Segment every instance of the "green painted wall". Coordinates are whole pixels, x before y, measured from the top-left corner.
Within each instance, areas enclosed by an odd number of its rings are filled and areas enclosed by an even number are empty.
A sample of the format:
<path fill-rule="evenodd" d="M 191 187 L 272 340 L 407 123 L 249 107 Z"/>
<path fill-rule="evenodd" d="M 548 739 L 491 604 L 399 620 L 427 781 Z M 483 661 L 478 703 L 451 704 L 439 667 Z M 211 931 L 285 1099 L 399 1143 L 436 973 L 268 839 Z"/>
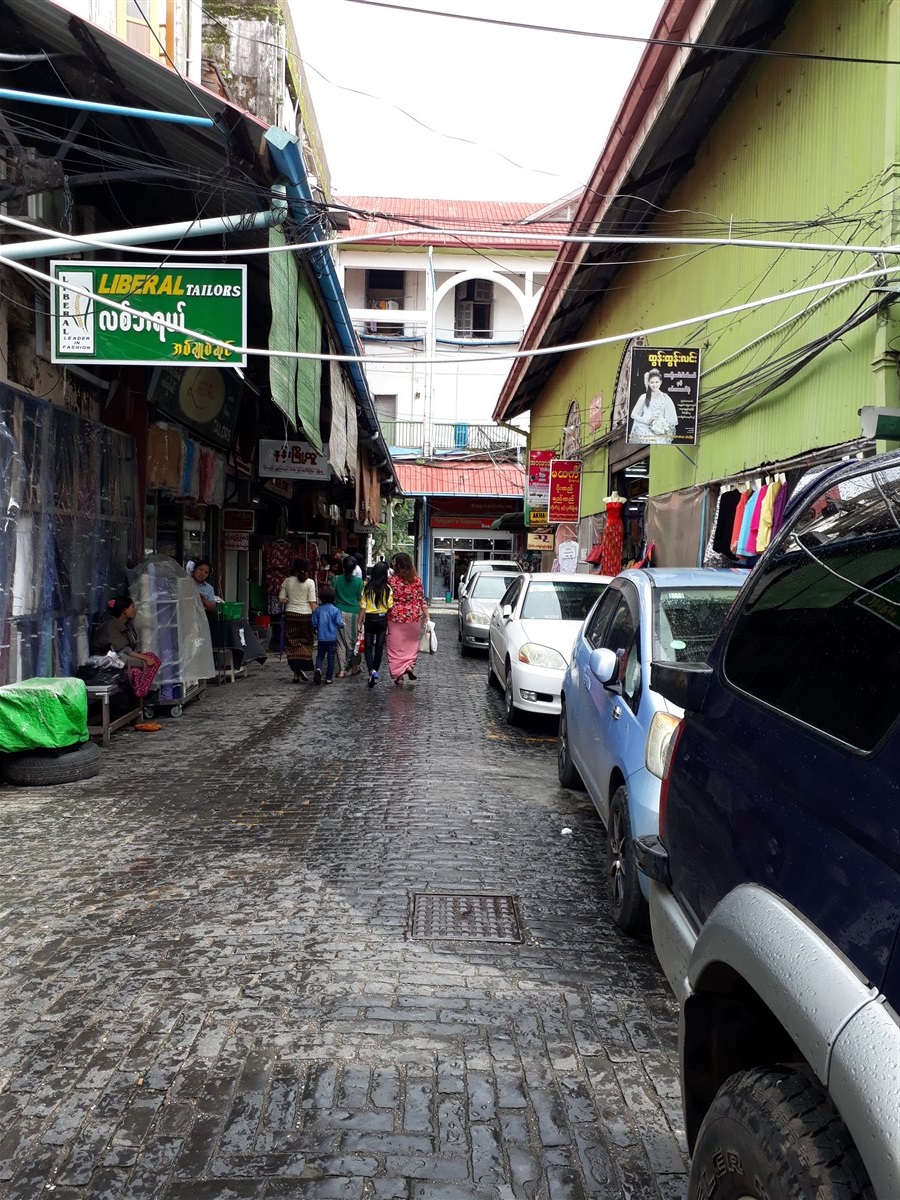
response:
<path fill-rule="evenodd" d="M 699 151 L 694 165 L 649 233 L 721 236 L 731 224 L 736 236 L 879 245 L 897 243 L 900 226 L 900 68 L 761 58 Z M 653 495 L 751 469 L 755 465 L 860 437 L 858 409 L 865 404 L 898 404 L 897 358 L 884 351 L 900 346 L 900 314 L 895 306 L 892 319 L 872 320 L 841 339 L 776 391 L 715 430 L 701 431 L 699 446 L 684 448 L 697 463 L 696 469 L 673 447 L 652 448 L 650 488 Z M 662 246 L 623 249 L 632 259 L 582 330 L 578 340 L 610 336 L 714 311 L 872 268 L 871 256 L 804 251 Z M 732 394 L 719 402 L 731 412 L 759 392 L 761 379 L 738 380 L 834 329 L 870 299 L 866 283 L 856 283 L 829 295 L 818 293 L 648 337 L 651 346 L 698 345 L 702 348 L 701 415 L 712 411 L 711 389 L 730 384 Z M 896 58 L 900 39 L 900 0 L 812 0 L 798 5 L 777 49 L 855 57 Z M 604 393 L 604 431 L 608 431 L 615 383 L 624 343 L 566 355 L 532 412 L 532 448 L 557 447 L 571 399 L 579 400 L 585 442 L 588 403 L 598 389 Z M 604 450 L 586 460 L 582 515 L 599 510 L 606 485 Z"/>

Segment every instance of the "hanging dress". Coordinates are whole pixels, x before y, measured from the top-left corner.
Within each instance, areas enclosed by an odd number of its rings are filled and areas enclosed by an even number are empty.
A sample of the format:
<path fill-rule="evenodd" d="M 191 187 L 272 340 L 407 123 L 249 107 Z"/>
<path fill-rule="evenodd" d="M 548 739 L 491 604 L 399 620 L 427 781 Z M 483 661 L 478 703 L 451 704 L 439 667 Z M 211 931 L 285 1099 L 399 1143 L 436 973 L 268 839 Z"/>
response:
<path fill-rule="evenodd" d="M 607 502 L 606 507 L 606 515 L 607 519 L 603 537 L 603 549 L 600 567 L 600 575 L 615 575 L 621 572 L 624 537 L 624 529 L 622 515 L 624 502 Z"/>

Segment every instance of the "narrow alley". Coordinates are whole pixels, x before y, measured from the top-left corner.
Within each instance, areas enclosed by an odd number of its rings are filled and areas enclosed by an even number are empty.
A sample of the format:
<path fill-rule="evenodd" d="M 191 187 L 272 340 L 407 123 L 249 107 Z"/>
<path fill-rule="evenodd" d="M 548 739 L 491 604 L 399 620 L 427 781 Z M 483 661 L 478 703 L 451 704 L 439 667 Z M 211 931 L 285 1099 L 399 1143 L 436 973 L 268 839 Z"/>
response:
<path fill-rule="evenodd" d="M 483 658 L 460 659 L 453 616 L 437 615 L 438 654 L 420 658 L 419 680 L 402 688 L 349 678 L 332 687 L 290 687 L 288 668 L 274 656 L 233 685 L 213 688 L 158 732 L 114 734 L 100 778 L 53 789 L 2 789 L 2 996 L 0 1189 L 7 1200 L 197 1200 L 333 1198 L 352 1200 L 598 1200 L 602 1197 L 673 1200 L 684 1195 L 686 1163 L 677 1076 L 677 1011 L 649 943 L 633 943 L 614 930 L 604 909 L 604 831 L 586 797 L 557 787 L 553 723 L 508 729 Z"/>

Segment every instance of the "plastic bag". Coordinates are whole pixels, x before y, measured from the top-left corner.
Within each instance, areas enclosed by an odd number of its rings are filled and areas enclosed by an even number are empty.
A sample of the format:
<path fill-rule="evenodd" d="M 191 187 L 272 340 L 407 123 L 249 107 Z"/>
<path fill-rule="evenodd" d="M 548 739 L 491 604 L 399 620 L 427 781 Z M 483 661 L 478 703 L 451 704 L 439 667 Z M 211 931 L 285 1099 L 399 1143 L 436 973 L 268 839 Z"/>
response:
<path fill-rule="evenodd" d="M 431 619 L 425 622 L 419 645 L 419 651 L 432 654 L 436 653 L 437 647 L 437 641 L 435 629 L 435 624 Z"/>

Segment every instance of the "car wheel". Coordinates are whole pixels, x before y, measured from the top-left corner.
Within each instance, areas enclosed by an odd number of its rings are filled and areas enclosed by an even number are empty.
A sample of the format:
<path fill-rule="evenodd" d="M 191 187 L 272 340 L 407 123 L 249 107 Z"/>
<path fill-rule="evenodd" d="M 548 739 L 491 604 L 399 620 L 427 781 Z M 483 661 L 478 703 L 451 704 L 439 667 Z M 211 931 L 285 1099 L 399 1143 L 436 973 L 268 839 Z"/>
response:
<path fill-rule="evenodd" d="M 610 805 L 607 836 L 608 840 L 608 871 L 613 920 L 620 929 L 630 936 L 646 936 L 650 930 L 648 905 L 641 892 L 637 866 L 634 855 L 627 800 L 627 789 L 623 784 L 614 794 Z"/>
<path fill-rule="evenodd" d="M 487 665 L 487 682 L 488 688 L 492 687 L 494 683 L 494 672 L 492 662 L 492 655 L 490 641 L 488 642 Z"/>
<path fill-rule="evenodd" d="M 461 657 L 469 657 L 471 654 L 471 649 L 463 643 L 461 641 L 460 647 L 460 651 Z"/>
<path fill-rule="evenodd" d="M 558 730 L 558 748 L 557 757 L 558 777 L 561 786 L 570 789 L 584 790 L 584 785 L 580 775 L 571 758 L 569 744 L 567 710 L 564 698 L 561 703 L 561 709 Z"/>
<path fill-rule="evenodd" d="M 462 644 L 462 631 L 461 627 L 458 626 L 458 642 Z"/>
<path fill-rule="evenodd" d="M 3 760 L 0 774 L 5 782 L 20 786 L 51 786 L 93 778 L 100 773 L 103 753 L 98 745 L 90 741 L 67 748 L 66 753 L 50 752 L 22 752 L 1 756 Z"/>
<path fill-rule="evenodd" d="M 787 1200 L 796 1196 L 841 1197 L 851 1200 L 873 1200 L 874 1195 L 869 1179 L 847 1129 L 814 1073 L 807 1067 L 781 1066 L 755 1068 L 730 1076 L 720 1088 L 701 1125 L 692 1160 L 688 1192 L 689 1200 L 698 1200 L 714 1194 L 717 1200 Z"/>
<path fill-rule="evenodd" d="M 505 674 L 504 689 L 504 711 L 506 722 L 510 725 L 516 725 L 520 723 L 521 718 L 520 713 L 514 703 L 514 692 L 511 663 L 507 661 Z"/>

